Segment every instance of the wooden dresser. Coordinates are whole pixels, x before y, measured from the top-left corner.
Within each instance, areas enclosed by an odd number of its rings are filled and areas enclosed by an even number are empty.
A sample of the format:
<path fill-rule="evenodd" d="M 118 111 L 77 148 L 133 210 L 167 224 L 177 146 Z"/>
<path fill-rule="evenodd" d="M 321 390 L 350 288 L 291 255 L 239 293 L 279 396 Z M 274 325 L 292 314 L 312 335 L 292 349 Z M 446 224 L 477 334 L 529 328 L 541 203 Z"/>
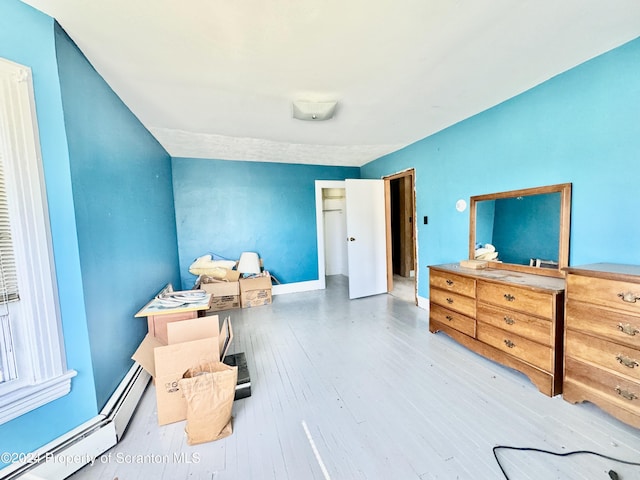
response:
<path fill-rule="evenodd" d="M 528 376 L 541 392 L 551 396 L 562 393 L 562 348 L 564 293 L 565 284 L 564 279 L 498 269 L 476 270 L 462 267 L 458 264 L 430 266 L 430 314 L 429 327 L 431 332 L 443 331 L 461 344 L 477 353 L 521 372 Z"/>
<path fill-rule="evenodd" d="M 640 266 L 633 266 L 604 263 L 565 268 L 567 284 L 564 385 L 563 398 L 572 403 L 590 401 L 624 422 L 640 428 Z"/>

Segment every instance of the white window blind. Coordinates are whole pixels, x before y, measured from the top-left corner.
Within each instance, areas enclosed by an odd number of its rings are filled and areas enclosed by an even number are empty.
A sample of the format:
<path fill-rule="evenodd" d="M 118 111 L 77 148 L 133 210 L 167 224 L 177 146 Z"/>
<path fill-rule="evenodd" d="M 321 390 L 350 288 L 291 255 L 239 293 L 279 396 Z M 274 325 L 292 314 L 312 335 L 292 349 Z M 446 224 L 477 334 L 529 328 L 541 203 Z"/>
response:
<path fill-rule="evenodd" d="M 18 374 L 13 343 L 13 338 L 10 320 L 10 312 L 7 303 L 19 300 L 19 296 L 16 263 L 12 237 L 8 197 L 5 180 L 4 158 L 0 154 L 0 383 L 16 379 Z"/>
<path fill-rule="evenodd" d="M 9 213 L 8 197 L 5 184 L 5 177 L 4 158 L 0 157 L 0 303 L 5 304 L 11 301 L 19 300 L 18 282 L 17 278 L 15 254 L 14 252 Z M 4 312 L 0 308 L 0 315 Z"/>

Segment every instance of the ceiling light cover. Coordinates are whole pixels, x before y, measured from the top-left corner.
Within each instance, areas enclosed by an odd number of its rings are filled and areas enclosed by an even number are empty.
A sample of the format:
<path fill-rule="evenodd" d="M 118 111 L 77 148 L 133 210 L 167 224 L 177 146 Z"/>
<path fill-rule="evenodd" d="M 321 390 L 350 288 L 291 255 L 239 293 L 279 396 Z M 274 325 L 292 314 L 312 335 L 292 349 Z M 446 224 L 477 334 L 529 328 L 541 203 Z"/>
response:
<path fill-rule="evenodd" d="M 333 117 L 337 105 L 337 101 L 322 102 L 300 101 L 293 101 L 293 117 L 300 120 L 320 121 L 329 119 Z"/>

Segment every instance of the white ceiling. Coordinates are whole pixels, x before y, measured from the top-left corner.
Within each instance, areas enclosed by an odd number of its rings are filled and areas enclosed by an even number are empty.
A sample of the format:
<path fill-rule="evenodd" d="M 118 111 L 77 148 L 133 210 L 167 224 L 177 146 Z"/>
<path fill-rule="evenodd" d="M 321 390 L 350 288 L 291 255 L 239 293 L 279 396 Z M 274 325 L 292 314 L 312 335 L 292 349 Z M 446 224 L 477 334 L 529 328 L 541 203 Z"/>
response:
<path fill-rule="evenodd" d="M 640 0 L 136 0 L 22 0 L 57 19 L 102 76 L 172 156 L 359 166 L 487 109 L 589 59 L 640 36 Z M 335 118 L 323 122 L 293 120 L 291 102 L 296 99 L 317 101 L 338 100 Z"/>

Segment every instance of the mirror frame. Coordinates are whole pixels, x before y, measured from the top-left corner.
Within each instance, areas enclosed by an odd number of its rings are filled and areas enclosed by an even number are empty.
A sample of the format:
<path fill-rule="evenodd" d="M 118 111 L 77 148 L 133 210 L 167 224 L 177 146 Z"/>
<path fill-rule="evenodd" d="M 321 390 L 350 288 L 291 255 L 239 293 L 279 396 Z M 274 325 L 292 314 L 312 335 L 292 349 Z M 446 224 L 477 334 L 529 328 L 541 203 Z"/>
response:
<path fill-rule="evenodd" d="M 475 254 L 476 234 L 476 204 L 480 201 L 550 193 L 560 193 L 561 198 L 560 215 L 560 233 L 558 255 L 558 269 L 541 268 L 524 265 L 512 264 L 492 261 L 488 261 L 488 267 L 492 268 L 516 271 L 560 278 L 564 277 L 563 268 L 568 267 L 569 255 L 570 223 L 571 203 L 571 183 L 560 184 L 480 195 L 470 197 L 470 219 L 469 242 L 469 259 L 474 259 Z"/>

